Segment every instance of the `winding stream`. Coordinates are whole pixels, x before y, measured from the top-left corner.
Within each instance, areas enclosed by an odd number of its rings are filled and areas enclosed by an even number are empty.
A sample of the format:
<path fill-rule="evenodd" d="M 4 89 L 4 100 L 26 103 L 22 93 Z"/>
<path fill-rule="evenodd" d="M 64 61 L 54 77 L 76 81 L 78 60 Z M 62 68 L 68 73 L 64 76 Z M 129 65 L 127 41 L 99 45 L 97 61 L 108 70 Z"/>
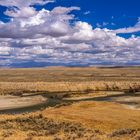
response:
<path fill-rule="evenodd" d="M 47 93 L 45 94 L 31 94 L 33 93 L 24 94 L 21 96 L 0 96 L 0 113 L 13 114 L 25 113 L 32 112 L 49 107 L 53 107 L 59 105 L 67 103 L 71 103 L 83 101 L 97 101 L 101 102 L 103 101 L 110 102 L 114 102 L 122 104 L 125 107 L 132 109 L 136 109 L 139 110 L 140 108 L 140 93 L 134 94 L 127 94 L 121 93 L 117 94 L 117 91 L 115 95 L 115 93 L 111 95 L 95 97 L 89 96 L 87 94 L 77 97 L 69 97 L 65 98 L 49 97 Z"/>

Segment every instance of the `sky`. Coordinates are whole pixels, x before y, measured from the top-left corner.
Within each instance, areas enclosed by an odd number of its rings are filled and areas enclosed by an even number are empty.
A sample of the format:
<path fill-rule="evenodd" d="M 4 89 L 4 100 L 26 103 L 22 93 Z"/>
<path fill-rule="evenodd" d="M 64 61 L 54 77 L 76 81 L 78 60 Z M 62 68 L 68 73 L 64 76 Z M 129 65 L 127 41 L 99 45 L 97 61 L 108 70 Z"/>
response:
<path fill-rule="evenodd" d="M 0 67 L 35 67 L 58 66 L 85 66 L 110 65 L 117 66 L 140 65 L 140 7 L 139 9 L 140 1 L 138 0 L 27 0 L 29 1 L 21 0 L 0 0 Z"/>

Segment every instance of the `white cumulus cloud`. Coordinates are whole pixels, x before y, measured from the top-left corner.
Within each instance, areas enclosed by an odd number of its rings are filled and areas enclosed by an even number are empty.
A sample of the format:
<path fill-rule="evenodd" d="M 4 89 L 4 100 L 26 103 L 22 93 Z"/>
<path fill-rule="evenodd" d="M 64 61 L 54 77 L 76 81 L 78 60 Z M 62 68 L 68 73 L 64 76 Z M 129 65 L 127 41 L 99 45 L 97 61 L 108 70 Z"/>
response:
<path fill-rule="evenodd" d="M 114 64 L 118 65 L 131 64 L 140 64 L 140 37 L 134 36 L 127 39 L 119 36 L 118 33 L 131 33 L 139 31 L 140 23 L 140 18 L 134 27 L 124 28 L 115 30 L 97 28 L 95 28 L 87 22 L 79 21 L 75 20 L 75 16 L 70 13 L 74 10 L 80 10 L 80 8 L 75 6 L 69 7 L 56 7 L 51 10 L 42 9 L 38 11 L 32 6 L 36 4 L 43 5 L 54 1 L 48 0 L 27 0 L 29 1 L 21 0 L 4 0 L 6 1 L 0 0 L 0 5 L 6 6 L 7 10 L 3 13 L 11 17 L 11 19 L 8 23 L 0 22 L 0 66 L 19 66 L 19 64 L 23 66 L 42 65 L 82 65 L 105 64 Z"/>

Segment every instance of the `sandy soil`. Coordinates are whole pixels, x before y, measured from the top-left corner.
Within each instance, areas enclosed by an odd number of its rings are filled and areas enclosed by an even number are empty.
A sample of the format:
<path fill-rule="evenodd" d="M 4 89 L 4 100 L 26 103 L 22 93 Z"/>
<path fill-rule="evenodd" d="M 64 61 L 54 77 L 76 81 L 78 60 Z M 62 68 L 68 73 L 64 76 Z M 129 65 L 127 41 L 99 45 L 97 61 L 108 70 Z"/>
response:
<path fill-rule="evenodd" d="M 60 104 L 61 103 L 65 103 L 63 102 L 68 101 L 75 103 L 75 102 L 88 101 L 106 102 L 111 102 L 118 103 L 123 106 L 122 107 L 131 109 L 135 109 L 140 110 L 140 93 L 135 94 L 133 95 L 125 94 L 121 92 L 112 93 L 110 92 L 105 92 L 98 94 L 96 94 L 92 93 L 84 95 L 77 96 L 73 96 L 68 98 L 59 99 Z M 9 110 L 19 109 L 22 108 L 31 107 L 42 104 L 54 104 L 56 100 L 56 105 L 57 103 L 57 99 L 56 99 L 51 100 L 51 99 L 41 95 L 35 94 L 25 94 L 22 96 L 14 96 L 8 95 L 4 96 L 0 96 L 0 111 Z"/>
<path fill-rule="evenodd" d="M 24 97 L 18 96 L 11 96 L 7 95 L 9 96 L 0 96 L 0 111 L 4 110 L 13 109 L 28 107 L 41 104 L 47 101 L 47 99 L 40 95 L 30 96 L 22 96 Z"/>

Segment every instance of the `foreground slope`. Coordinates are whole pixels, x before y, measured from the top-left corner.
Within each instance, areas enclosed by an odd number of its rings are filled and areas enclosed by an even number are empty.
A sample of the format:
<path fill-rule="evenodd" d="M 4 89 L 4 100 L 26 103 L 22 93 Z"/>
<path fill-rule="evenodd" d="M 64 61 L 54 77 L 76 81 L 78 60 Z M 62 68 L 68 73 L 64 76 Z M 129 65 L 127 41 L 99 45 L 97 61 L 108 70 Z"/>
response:
<path fill-rule="evenodd" d="M 140 102 L 140 67 L 126 68 L 93 68 L 95 67 L 87 68 L 68 68 L 58 67 L 53 68 L 37 69 L 0 69 L 0 94 L 1 94 L 0 98 L 5 98 L 10 96 L 20 100 L 28 98 L 31 104 L 32 97 L 44 97 L 48 103 L 35 109 L 30 107 L 30 112 L 26 107 L 21 111 L 17 112 L 13 109 L 8 112 L 1 112 L 0 119 L 0 138 L 9 140 L 18 139 L 24 139 L 28 140 L 32 139 L 51 140 L 97 140 L 140 140 L 140 112 L 139 108 Z"/>

